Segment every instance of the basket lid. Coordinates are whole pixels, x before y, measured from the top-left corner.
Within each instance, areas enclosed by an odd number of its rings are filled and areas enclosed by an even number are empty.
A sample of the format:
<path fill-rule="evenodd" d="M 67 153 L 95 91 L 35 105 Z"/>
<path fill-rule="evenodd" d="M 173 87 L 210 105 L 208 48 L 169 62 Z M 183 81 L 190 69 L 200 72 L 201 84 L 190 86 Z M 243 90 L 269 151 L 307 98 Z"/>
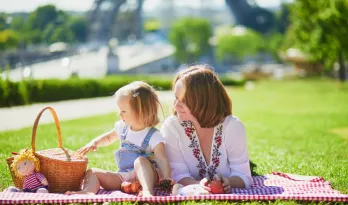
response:
<path fill-rule="evenodd" d="M 85 156 L 80 155 L 76 152 L 63 148 L 56 148 L 52 149 L 44 150 L 40 151 L 36 151 L 36 154 L 39 155 L 49 158 L 62 161 L 73 162 L 84 162 L 88 160 L 89 159 Z"/>

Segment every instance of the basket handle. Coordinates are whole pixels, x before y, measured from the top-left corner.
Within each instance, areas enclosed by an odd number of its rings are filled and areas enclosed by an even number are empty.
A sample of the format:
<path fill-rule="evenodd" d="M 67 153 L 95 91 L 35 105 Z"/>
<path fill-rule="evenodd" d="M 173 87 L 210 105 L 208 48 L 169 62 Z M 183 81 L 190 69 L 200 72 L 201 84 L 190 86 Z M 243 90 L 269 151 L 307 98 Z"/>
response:
<path fill-rule="evenodd" d="M 62 140 L 60 126 L 59 120 L 55 111 L 52 107 L 46 107 L 41 110 L 36 118 L 36 119 L 33 126 L 32 133 L 32 140 L 31 144 L 33 153 L 35 153 L 36 135 L 36 133 L 39 121 L 42 114 L 45 110 L 49 110 L 51 113 L 54 119 L 58 135 L 58 146 L 59 148 L 63 148 L 62 145 Z"/>

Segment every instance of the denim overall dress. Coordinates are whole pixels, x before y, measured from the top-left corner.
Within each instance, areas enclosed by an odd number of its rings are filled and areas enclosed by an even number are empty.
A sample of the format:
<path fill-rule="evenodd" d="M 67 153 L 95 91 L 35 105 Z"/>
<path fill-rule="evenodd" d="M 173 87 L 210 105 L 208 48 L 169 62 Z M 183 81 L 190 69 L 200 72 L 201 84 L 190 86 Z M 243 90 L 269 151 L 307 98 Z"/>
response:
<path fill-rule="evenodd" d="M 134 164 L 135 160 L 139 157 L 146 157 L 157 169 L 157 165 L 154 159 L 154 153 L 152 152 L 145 152 L 149 145 L 149 142 L 152 136 L 157 130 L 157 129 L 152 127 L 148 132 L 141 145 L 142 146 L 138 146 L 128 141 L 126 141 L 126 137 L 128 129 L 128 126 L 125 126 L 122 132 L 121 137 L 121 146 L 119 150 L 115 152 L 114 157 L 119 170 L 117 171 L 120 172 L 128 172 L 134 170 Z"/>

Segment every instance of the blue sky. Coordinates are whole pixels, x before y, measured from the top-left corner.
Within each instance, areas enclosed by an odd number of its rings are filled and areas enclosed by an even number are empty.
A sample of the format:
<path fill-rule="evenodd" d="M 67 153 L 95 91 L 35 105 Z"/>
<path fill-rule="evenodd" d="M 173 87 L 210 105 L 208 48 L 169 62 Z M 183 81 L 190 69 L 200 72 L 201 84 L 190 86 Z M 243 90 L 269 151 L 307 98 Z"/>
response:
<path fill-rule="evenodd" d="M 64 10 L 77 11 L 84 11 L 89 10 L 92 6 L 94 0 L 0 0 L 0 12 L 6 12 L 33 11 L 37 7 L 41 5 L 50 4 L 54 4 L 59 8 Z M 262 7 L 271 7 L 279 5 L 282 0 L 260 0 L 254 0 Z M 185 5 L 195 7 L 200 4 L 200 0 L 175 0 L 175 5 Z M 146 0 L 144 4 L 144 10 L 150 11 L 157 5 L 161 3 L 161 1 L 167 1 L 165 0 Z M 212 5 L 219 6 L 224 6 L 224 0 L 210 0 L 215 3 Z M 289 0 L 283 0 L 284 2 Z"/>

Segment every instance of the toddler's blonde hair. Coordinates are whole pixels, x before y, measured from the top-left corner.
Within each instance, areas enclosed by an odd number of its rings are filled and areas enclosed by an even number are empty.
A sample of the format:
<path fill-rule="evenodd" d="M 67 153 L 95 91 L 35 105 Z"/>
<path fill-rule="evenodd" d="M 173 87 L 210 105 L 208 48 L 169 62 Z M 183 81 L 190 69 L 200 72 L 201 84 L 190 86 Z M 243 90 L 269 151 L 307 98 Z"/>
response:
<path fill-rule="evenodd" d="M 148 127 L 153 127 L 157 125 L 160 121 L 158 115 L 158 111 L 160 104 L 156 91 L 153 87 L 146 83 L 142 81 L 136 81 L 122 87 L 114 93 L 117 101 L 123 96 L 128 96 L 130 105 L 133 111 L 136 113 L 139 123 Z"/>

